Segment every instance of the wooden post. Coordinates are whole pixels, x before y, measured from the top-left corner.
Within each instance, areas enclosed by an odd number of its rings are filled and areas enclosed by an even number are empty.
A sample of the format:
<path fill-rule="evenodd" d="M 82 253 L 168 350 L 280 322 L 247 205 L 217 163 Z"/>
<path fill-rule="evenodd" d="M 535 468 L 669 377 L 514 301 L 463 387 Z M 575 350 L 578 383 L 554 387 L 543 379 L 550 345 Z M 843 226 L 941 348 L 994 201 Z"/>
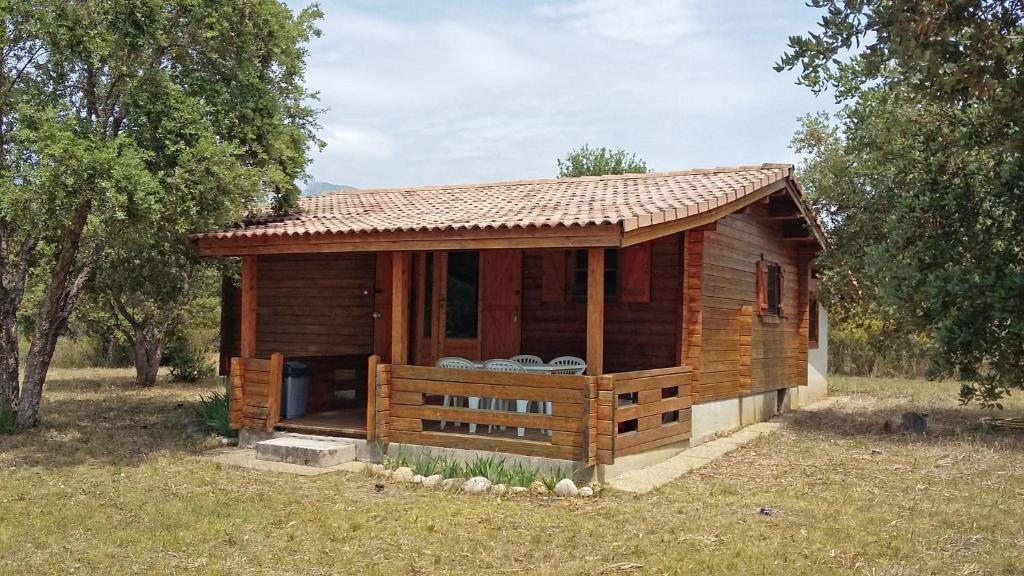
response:
<path fill-rule="evenodd" d="M 701 368 L 703 293 L 703 268 L 704 230 L 689 230 L 684 233 L 683 289 L 683 319 L 680 355 L 682 365 L 692 367 L 691 391 L 691 401 L 696 404 L 699 400 Z"/>
<path fill-rule="evenodd" d="M 266 424 L 266 431 L 273 431 L 274 427 L 280 420 L 283 368 L 284 357 L 280 352 L 276 352 L 271 355 L 268 388 L 268 400 Z"/>
<path fill-rule="evenodd" d="M 242 358 L 255 358 L 256 352 L 257 286 L 258 262 L 256 255 L 242 256 L 240 347 L 240 353 Z"/>
<path fill-rule="evenodd" d="M 368 442 L 373 442 L 376 437 L 376 409 L 377 387 L 377 367 L 380 362 L 380 357 L 375 354 L 370 357 L 368 361 L 366 421 L 366 438 Z"/>
<path fill-rule="evenodd" d="M 230 362 L 230 380 L 229 405 L 229 425 L 231 429 L 236 430 L 243 428 L 243 397 L 245 365 L 245 361 L 243 358 L 233 357 Z"/>
<path fill-rule="evenodd" d="M 605 264 L 605 248 L 589 248 L 588 253 L 587 305 L 587 330 L 586 343 L 587 349 L 586 358 L 588 375 L 599 375 L 603 373 L 604 338 L 604 321 L 605 299 L 604 286 Z"/>
<path fill-rule="evenodd" d="M 377 396 L 376 403 L 376 429 L 375 436 L 377 441 L 385 444 L 389 442 L 390 438 L 390 380 L 392 365 L 379 364 L 376 369 L 376 392 Z"/>
<path fill-rule="evenodd" d="M 395 252 L 392 258 L 392 330 L 391 345 L 392 351 L 391 364 L 408 364 L 409 352 L 409 302 L 411 275 L 411 252 Z"/>

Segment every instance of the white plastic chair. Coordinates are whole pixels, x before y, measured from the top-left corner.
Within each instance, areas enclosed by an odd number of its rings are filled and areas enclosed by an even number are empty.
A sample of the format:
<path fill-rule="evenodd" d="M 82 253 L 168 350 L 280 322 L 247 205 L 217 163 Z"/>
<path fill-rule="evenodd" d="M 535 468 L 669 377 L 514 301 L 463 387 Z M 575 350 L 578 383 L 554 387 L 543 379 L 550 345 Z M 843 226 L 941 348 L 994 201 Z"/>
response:
<path fill-rule="evenodd" d="M 587 366 L 585 361 L 580 358 L 572 356 L 561 356 L 549 361 L 549 365 L 560 367 L 552 372 L 558 374 L 564 374 L 581 375 L 585 373 Z"/>
<path fill-rule="evenodd" d="M 543 360 L 539 356 L 524 354 L 512 356 L 511 360 L 523 365 L 538 365 L 543 364 Z"/>
<path fill-rule="evenodd" d="M 436 361 L 435 366 L 440 368 L 457 369 L 476 369 L 477 367 L 472 361 L 458 357 L 443 357 Z M 462 397 L 449 395 L 444 395 L 443 404 L 444 407 L 462 407 Z M 469 407 L 473 408 L 479 406 L 479 398 L 470 397 L 468 400 Z M 446 423 L 443 419 L 440 423 L 440 429 L 444 431 Z M 476 424 L 470 424 L 470 432 L 475 432 Z M 462 424 L 459 422 L 454 422 L 457 427 Z"/>
<path fill-rule="evenodd" d="M 514 359 L 509 360 L 499 359 L 494 360 L 489 360 L 484 363 L 484 368 L 491 371 L 514 373 L 527 373 L 522 364 Z M 515 403 L 516 413 L 526 413 L 528 409 L 529 401 L 516 399 Z M 492 409 L 508 409 L 508 400 L 494 399 Z M 525 435 L 525 427 L 517 427 L 517 436 L 521 437 Z"/>

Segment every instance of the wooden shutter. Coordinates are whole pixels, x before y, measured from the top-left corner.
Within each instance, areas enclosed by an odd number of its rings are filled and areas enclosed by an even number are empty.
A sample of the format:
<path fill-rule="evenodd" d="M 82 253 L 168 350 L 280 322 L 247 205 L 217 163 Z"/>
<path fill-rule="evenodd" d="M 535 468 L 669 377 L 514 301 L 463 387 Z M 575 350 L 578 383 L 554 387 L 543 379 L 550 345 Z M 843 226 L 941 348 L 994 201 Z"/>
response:
<path fill-rule="evenodd" d="M 757 301 L 759 314 L 763 315 L 767 313 L 768 309 L 767 286 L 767 266 L 765 260 L 759 260 L 756 264 L 756 281 Z"/>
<path fill-rule="evenodd" d="M 567 263 L 568 259 L 566 251 L 548 251 L 543 253 L 542 292 L 542 302 L 565 303 L 567 296 Z"/>
<path fill-rule="evenodd" d="M 647 242 L 623 248 L 620 252 L 619 259 L 619 301 L 625 303 L 649 303 L 651 296 L 651 242 Z"/>

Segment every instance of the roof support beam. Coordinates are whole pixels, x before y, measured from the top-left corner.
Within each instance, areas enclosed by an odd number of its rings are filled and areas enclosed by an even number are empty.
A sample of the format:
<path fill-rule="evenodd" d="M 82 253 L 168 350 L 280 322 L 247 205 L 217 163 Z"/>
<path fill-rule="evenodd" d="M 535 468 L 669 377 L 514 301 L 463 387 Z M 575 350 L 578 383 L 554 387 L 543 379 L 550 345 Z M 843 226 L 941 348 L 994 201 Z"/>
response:
<path fill-rule="evenodd" d="M 605 299 L 604 283 L 605 269 L 605 250 L 601 248 L 589 248 L 588 253 L 587 284 L 587 308 L 586 359 L 588 375 L 599 375 L 603 373 L 604 339 L 604 321 Z"/>

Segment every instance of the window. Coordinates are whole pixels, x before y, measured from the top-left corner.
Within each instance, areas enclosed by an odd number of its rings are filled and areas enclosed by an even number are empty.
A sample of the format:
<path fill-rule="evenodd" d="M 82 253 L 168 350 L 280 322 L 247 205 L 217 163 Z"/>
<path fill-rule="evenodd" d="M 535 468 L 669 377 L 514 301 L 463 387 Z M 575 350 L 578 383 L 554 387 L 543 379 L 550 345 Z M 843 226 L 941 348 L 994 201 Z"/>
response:
<path fill-rule="evenodd" d="M 811 292 L 809 295 L 808 326 L 808 347 L 814 349 L 818 348 L 819 330 L 819 308 L 815 293 Z"/>
<path fill-rule="evenodd" d="M 783 271 L 779 264 L 760 259 L 757 263 L 756 279 L 757 283 L 757 297 L 759 314 L 763 316 L 781 316 L 783 309 L 782 303 L 783 299 Z"/>
<path fill-rule="evenodd" d="M 589 259 L 587 250 L 578 250 L 573 253 L 572 282 L 572 300 L 577 301 L 586 301 L 587 295 L 587 284 Z M 619 253 L 618 249 L 605 249 L 605 256 L 604 287 L 605 300 L 616 300 L 618 293 L 618 265 Z"/>
<path fill-rule="evenodd" d="M 767 264 L 767 313 L 773 315 L 779 315 L 781 304 L 781 272 L 779 264 Z"/>
<path fill-rule="evenodd" d="M 479 268 L 480 270 L 479 252 L 449 252 L 448 257 L 448 265 L 446 282 L 447 290 L 447 301 L 445 319 L 445 336 L 449 338 L 476 338 L 478 333 Z"/>

